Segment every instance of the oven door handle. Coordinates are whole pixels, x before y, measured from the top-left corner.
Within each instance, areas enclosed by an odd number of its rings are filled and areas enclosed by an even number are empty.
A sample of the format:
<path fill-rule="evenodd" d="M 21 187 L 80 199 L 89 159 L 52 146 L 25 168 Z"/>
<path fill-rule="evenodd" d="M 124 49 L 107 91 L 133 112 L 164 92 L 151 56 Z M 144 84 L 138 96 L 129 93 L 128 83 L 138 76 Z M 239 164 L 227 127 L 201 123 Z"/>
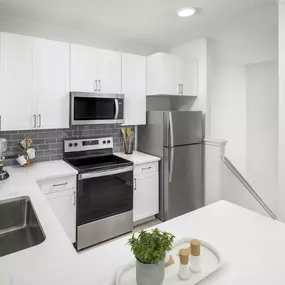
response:
<path fill-rule="evenodd" d="M 79 180 L 89 179 L 99 177 L 108 176 L 123 173 L 131 171 L 133 171 L 134 167 L 132 166 L 128 166 L 130 167 L 126 167 L 113 170 L 92 172 L 89 173 L 79 174 L 78 177 Z"/>
<path fill-rule="evenodd" d="M 119 111 L 119 106 L 118 99 L 114 99 L 115 105 L 115 115 L 114 119 L 117 120 L 118 119 Z"/>

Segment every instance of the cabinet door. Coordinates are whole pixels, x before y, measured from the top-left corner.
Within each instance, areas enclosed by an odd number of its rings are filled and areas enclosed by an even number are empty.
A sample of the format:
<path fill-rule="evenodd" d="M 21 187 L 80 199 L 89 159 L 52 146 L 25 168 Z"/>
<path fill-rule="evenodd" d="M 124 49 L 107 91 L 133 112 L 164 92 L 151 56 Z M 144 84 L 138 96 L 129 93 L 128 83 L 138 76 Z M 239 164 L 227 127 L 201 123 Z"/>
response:
<path fill-rule="evenodd" d="M 158 176 L 158 172 L 153 172 L 148 174 L 142 175 L 135 177 L 134 188 L 134 222 L 138 221 L 142 219 L 156 215 L 159 211 L 159 191 Z"/>
<path fill-rule="evenodd" d="M 178 61 L 178 69 L 179 67 L 178 74 L 178 80 L 181 87 L 180 88 L 182 95 L 198 96 L 197 95 L 198 75 L 198 65 L 197 61 L 187 59 L 183 58 L 179 58 Z"/>
<path fill-rule="evenodd" d="M 178 62 L 176 56 L 168 54 L 162 53 L 158 53 L 147 57 L 147 95 L 174 95 L 178 94 Z"/>
<path fill-rule="evenodd" d="M 163 83 L 161 89 L 162 87 L 162 94 L 166 94 L 175 95 L 179 94 L 178 85 L 178 64 L 177 57 L 173 55 L 168 54 L 164 56 L 163 61 Z"/>
<path fill-rule="evenodd" d="M 88 92 L 93 92 L 97 91 L 98 86 L 96 86 L 96 82 L 98 75 L 98 51 L 96 48 L 77 45 L 72 44 L 71 47 L 71 91 Z"/>
<path fill-rule="evenodd" d="M 125 96 L 124 115 L 124 125 L 142 125 L 146 124 L 146 57 L 142 56 L 135 55 L 129 54 L 122 54 L 122 92 Z"/>
<path fill-rule="evenodd" d="M 99 93 L 113 93 L 118 94 L 122 93 L 122 56 L 120 52 L 105 50 L 100 49 L 98 54 L 99 54 L 98 58 L 99 62 L 99 77 L 98 75 L 99 83 Z"/>
<path fill-rule="evenodd" d="M 34 78 L 35 52 L 34 52 L 37 39 L 29 37 L 6 33 L 1 33 L 1 87 L 0 85 L 1 97 L 0 109 L 1 115 L 1 131 L 32 129 L 34 126 L 33 114 L 37 114 L 37 97 Z"/>
<path fill-rule="evenodd" d="M 36 76 L 38 99 L 38 127 L 46 129 L 57 128 L 69 128 L 69 45 L 65 43 L 43 40 L 39 40 L 36 53 Z"/>
<path fill-rule="evenodd" d="M 74 189 L 70 190 L 57 192 L 50 194 L 46 194 L 46 198 L 48 199 L 49 203 L 55 214 L 72 243 L 76 242 L 76 190 Z"/>

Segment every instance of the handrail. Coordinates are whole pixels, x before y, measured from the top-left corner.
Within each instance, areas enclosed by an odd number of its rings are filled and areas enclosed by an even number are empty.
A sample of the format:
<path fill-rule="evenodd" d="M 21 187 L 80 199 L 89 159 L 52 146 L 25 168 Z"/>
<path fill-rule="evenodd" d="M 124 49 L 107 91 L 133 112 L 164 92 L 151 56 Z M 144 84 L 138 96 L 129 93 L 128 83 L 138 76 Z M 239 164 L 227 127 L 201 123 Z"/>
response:
<path fill-rule="evenodd" d="M 276 220 L 278 218 L 262 199 L 256 192 L 252 187 L 242 175 L 229 160 L 227 157 L 224 157 L 223 160 L 224 163 L 228 168 L 236 177 L 245 187 L 248 191 L 253 197 L 261 206 L 268 214 L 272 219 Z"/>

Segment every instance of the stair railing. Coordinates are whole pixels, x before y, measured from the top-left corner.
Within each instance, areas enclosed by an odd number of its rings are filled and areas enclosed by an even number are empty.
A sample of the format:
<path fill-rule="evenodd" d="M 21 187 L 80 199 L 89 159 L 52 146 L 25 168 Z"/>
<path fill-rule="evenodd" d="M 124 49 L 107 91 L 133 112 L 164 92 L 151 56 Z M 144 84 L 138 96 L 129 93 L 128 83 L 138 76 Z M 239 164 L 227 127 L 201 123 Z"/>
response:
<path fill-rule="evenodd" d="M 277 218 L 277 217 L 274 213 L 262 199 L 253 188 L 247 181 L 243 176 L 235 167 L 229 160 L 228 158 L 224 156 L 223 158 L 223 162 L 227 167 L 235 176 L 245 187 L 248 191 L 253 197 L 261 206 L 267 213 L 272 219 L 276 220 Z"/>

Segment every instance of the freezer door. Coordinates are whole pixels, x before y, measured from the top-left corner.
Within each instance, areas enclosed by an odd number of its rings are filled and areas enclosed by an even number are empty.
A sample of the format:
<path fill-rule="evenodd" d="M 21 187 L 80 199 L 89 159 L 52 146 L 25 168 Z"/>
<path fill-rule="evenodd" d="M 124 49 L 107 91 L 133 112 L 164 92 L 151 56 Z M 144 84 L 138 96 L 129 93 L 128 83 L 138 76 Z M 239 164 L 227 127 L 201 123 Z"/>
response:
<path fill-rule="evenodd" d="M 171 147 L 184 145 L 201 143 L 203 138 L 203 121 L 202 112 L 198 111 L 178 111 L 174 112 L 164 112 L 164 146 Z"/>
<path fill-rule="evenodd" d="M 146 153 L 160 157 L 164 156 L 163 155 L 164 137 L 164 130 L 163 126 L 164 120 L 164 113 L 162 112 L 157 112 L 153 111 L 155 112 L 147 112 L 147 123 L 146 125 L 138 126 L 138 150 Z"/>
<path fill-rule="evenodd" d="M 173 148 L 164 148 L 163 175 L 163 207 L 161 207 L 162 212 L 158 215 L 164 220 L 167 220 L 189 212 L 197 209 L 203 206 L 203 180 L 202 160 L 203 162 L 202 153 L 202 144 L 195 144 L 195 145 L 175 147 Z"/>

